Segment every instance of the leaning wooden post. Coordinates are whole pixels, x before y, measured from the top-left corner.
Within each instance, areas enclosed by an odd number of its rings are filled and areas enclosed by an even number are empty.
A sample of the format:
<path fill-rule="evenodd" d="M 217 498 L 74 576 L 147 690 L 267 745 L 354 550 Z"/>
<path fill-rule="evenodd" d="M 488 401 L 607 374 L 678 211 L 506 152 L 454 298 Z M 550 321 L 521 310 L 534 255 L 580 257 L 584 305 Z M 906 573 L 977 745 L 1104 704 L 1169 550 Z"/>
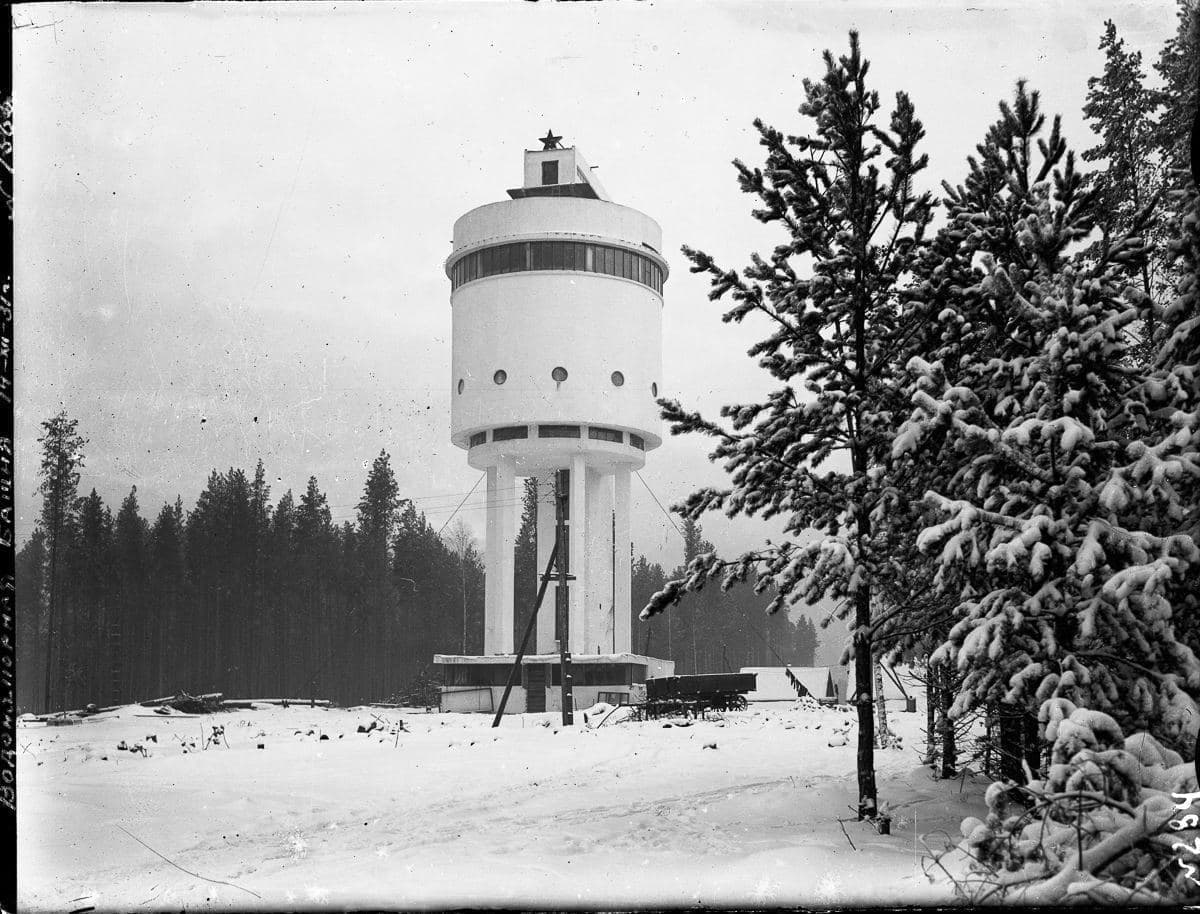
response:
<path fill-rule="evenodd" d="M 526 626 L 519 649 L 505 687 L 500 704 L 493 721 L 492 728 L 498 727 L 503 714 L 512 689 L 520 672 L 522 659 L 525 653 L 530 636 L 535 626 L 537 614 L 551 578 L 551 571 L 555 564 L 559 545 L 556 539 L 543 575 L 532 612 Z"/>
<path fill-rule="evenodd" d="M 570 643 L 570 622 L 569 581 L 574 581 L 576 576 L 570 573 L 570 561 L 581 562 L 581 556 L 571 556 L 568 535 L 568 524 L 580 525 L 584 523 L 583 518 L 569 516 L 571 470 L 561 469 L 556 472 L 556 544 L 561 547 L 558 551 L 558 586 L 556 592 L 556 610 L 559 621 L 559 640 L 562 725 L 573 726 L 573 690 Z M 580 529 L 577 525 L 571 529 Z"/>

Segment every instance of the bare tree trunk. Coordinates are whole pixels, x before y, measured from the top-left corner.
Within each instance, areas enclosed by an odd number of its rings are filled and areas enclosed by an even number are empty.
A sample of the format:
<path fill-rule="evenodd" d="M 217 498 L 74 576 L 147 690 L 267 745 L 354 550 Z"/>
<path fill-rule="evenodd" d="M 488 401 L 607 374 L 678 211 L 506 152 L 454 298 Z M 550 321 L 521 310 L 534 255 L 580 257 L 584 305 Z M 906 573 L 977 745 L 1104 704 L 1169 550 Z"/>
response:
<path fill-rule="evenodd" d="M 1026 711 L 1024 715 L 1024 759 L 1031 773 L 1036 777 L 1041 766 L 1042 746 L 1038 731 L 1038 720 L 1036 716 Z"/>
<path fill-rule="evenodd" d="M 893 740 L 888 723 L 881 667 L 881 663 L 873 663 L 874 675 L 873 681 L 876 694 L 877 730 L 877 744 L 879 748 L 888 748 Z"/>
<path fill-rule="evenodd" d="M 1024 722 L 1020 709 L 1010 704 L 1002 704 L 999 711 L 999 732 L 1000 766 L 1001 777 L 1017 783 L 1024 783 L 1022 764 L 1023 758 L 1023 736 Z"/>
<path fill-rule="evenodd" d="M 874 731 L 872 710 L 872 657 L 870 633 L 870 591 L 864 584 L 856 595 L 856 630 L 854 635 L 855 667 L 855 701 L 858 719 L 857 764 L 858 794 L 858 819 L 875 817 L 877 809 L 877 792 L 874 765 Z"/>
<path fill-rule="evenodd" d="M 954 725 L 949 713 L 953 702 L 955 673 L 949 662 L 944 662 L 940 665 L 939 708 L 939 723 L 941 739 L 941 777 L 950 778 L 957 776 L 957 749 Z"/>
<path fill-rule="evenodd" d="M 697 614 L 693 613 L 691 629 L 692 653 L 692 673 L 699 673 L 699 668 L 697 660 L 696 631 Z"/>
<path fill-rule="evenodd" d="M 927 658 L 925 666 L 926 704 L 926 725 L 925 729 L 926 743 L 926 753 L 922 763 L 931 766 L 936 764 L 937 754 L 937 741 L 935 707 L 939 700 L 940 691 L 937 687 L 935 665 Z"/>
<path fill-rule="evenodd" d="M 53 677 L 55 654 L 55 641 L 56 607 L 58 596 L 58 552 L 61 535 L 61 522 L 52 533 L 51 548 L 47 620 L 47 644 L 44 697 L 45 703 L 44 712 L 49 713 L 53 708 Z"/>
<path fill-rule="evenodd" d="M 674 645 L 672 629 L 672 620 L 673 612 L 667 612 L 667 657 L 673 661 L 677 658 L 674 651 Z"/>
<path fill-rule="evenodd" d="M 988 777 L 995 778 L 993 758 L 993 736 L 995 731 L 994 724 L 994 716 L 992 708 L 988 707 L 985 714 L 984 770 L 984 772 Z"/>

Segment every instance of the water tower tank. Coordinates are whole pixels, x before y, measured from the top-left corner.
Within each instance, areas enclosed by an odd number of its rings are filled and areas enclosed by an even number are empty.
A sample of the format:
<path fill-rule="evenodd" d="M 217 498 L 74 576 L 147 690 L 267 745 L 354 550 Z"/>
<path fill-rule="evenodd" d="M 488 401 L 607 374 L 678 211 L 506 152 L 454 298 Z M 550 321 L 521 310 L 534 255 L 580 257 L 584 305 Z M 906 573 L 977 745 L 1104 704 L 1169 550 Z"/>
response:
<path fill-rule="evenodd" d="M 657 397 L 661 395 L 662 288 L 668 274 L 658 223 L 638 210 L 612 202 L 579 151 L 548 135 L 542 150 L 524 152 L 524 183 L 508 192 L 510 199 L 474 208 L 455 221 L 452 252 L 444 265 L 452 290 L 451 442 L 467 451 L 468 464 L 487 473 L 485 653 L 502 654 L 513 652 L 513 547 L 522 492 L 521 477 L 537 476 L 543 496 L 556 470 L 569 470 L 570 651 L 629 652 L 629 523 L 630 473 L 644 466 L 647 453 L 662 444 Z M 548 558 L 554 535 L 553 499 L 540 496 L 538 524 L 539 574 Z M 554 613 L 541 612 L 538 621 L 537 651 L 553 651 L 556 639 Z"/>

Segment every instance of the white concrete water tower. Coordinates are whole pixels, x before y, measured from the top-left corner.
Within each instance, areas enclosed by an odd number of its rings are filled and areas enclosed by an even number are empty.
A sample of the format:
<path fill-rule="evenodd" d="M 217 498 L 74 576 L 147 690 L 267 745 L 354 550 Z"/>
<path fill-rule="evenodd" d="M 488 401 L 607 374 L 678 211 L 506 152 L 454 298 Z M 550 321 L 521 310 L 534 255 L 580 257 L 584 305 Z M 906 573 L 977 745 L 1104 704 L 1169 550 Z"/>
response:
<path fill-rule="evenodd" d="M 662 289 L 668 273 L 658 224 L 645 214 L 611 200 L 578 150 L 547 134 L 541 150 L 524 152 L 524 183 L 508 192 L 511 199 L 474 208 L 455 221 L 452 252 L 444 264 L 452 289 L 451 442 L 467 451 L 468 464 L 487 473 L 485 655 L 513 654 L 514 543 L 519 517 L 523 477 L 537 476 L 544 494 L 557 470 L 569 471 L 568 550 L 572 582 L 568 588 L 569 651 L 578 654 L 627 654 L 630 650 L 630 480 L 662 438 L 657 397 L 662 393 Z M 555 508 L 552 498 L 539 497 L 538 574 L 542 573 L 554 542 Z M 538 615 L 536 653 L 549 654 L 557 649 L 553 584 Z"/>

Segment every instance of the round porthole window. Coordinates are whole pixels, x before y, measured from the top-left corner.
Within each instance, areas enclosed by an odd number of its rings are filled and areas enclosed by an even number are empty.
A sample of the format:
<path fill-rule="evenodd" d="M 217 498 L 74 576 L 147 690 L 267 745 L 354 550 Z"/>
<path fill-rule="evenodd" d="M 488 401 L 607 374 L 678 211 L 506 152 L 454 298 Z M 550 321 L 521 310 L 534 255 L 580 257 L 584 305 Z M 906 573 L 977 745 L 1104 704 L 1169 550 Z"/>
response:
<path fill-rule="evenodd" d="M 507 379 L 507 374 L 503 369 L 495 371 L 493 378 L 495 384 L 500 385 L 504 384 Z"/>
<path fill-rule="evenodd" d="M 657 397 L 658 395 L 658 386 L 656 382 L 653 382 L 651 386 L 652 396 Z"/>
<path fill-rule="evenodd" d="M 568 374 L 565 368 L 560 366 L 554 368 L 552 372 L 552 379 L 558 383 L 562 383 L 567 379 Z"/>
<path fill-rule="evenodd" d="M 611 376 L 611 380 L 614 386 L 618 387 L 623 386 L 625 379 L 623 373 L 619 371 L 614 371 Z"/>
<path fill-rule="evenodd" d="M 460 378 L 457 384 L 457 390 L 458 394 L 462 395 L 465 385 L 465 380 Z"/>

